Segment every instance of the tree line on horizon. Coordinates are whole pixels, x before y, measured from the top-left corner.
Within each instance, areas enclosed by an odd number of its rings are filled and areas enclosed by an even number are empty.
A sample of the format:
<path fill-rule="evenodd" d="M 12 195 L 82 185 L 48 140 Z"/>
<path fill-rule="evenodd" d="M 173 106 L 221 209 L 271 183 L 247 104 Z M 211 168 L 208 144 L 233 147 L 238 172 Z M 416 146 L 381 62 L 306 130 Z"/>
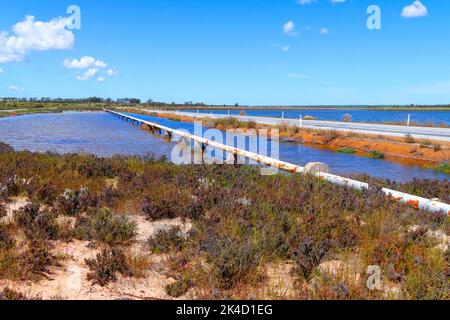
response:
<path fill-rule="evenodd" d="M 57 98 L 43 97 L 39 98 L 35 97 L 26 98 L 10 97 L 0 97 L 0 102 L 7 103 L 31 103 L 42 104 L 46 103 L 73 104 L 125 104 L 138 105 L 142 104 L 146 105 L 162 107 L 196 107 L 200 108 L 207 107 L 222 107 L 233 108 L 252 107 L 249 105 L 241 105 L 237 103 L 230 105 L 225 104 L 221 105 L 206 104 L 202 102 L 197 102 L 187 101 L 183 103 L 154 101 L 153 99 L 147 99 L 145 102 L 138 98 L 116 98 L 118 99 L 96 97 L 80 98 Z M 450 104 L 430 105 L 413 104 L 403 105 L 397 105 L 360 105 L 344 106 L 347 107 L 363 107 L 374 108 L 379 107 L 402 108 L 434 108 L 439 107 L 446 108 L 450 108 Z M 284 107 L 288 108 L 303 107 L 331 107 L 345 107 L 342 105 L 307 105 L 278 106 L 274 105 L 270 106 L 264 106 L 262 105 L 258 107 L 264 107 L 279 108 Z"/>

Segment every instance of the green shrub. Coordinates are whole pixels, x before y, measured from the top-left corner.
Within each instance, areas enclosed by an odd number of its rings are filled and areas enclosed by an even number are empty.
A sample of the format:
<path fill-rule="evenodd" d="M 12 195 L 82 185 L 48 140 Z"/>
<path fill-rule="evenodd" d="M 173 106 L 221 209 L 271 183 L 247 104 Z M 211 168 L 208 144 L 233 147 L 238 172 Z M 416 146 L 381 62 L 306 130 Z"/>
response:
<path fill-rule="evenodd" d="M 189 289 L 193 286 L 193 282 L 189 279 L 183 278 L 182 280 L 174 282 L 174 283 L 167 285 L 166 284 L 165 290 L 168 295 L 174 298 L 178 298 L 186 294 Z"/>
<path fill-rule="evenodd" d="M 450 163 L 446 162 L 444 163 L 443 163 L 436 167 L 435 170 L 446 174 L 450 174 Z"/>
<path fill-rule="evenodd" d="M 112 214 L 108 209 L 101 208 L 93 210 L 85 217 L 78 218 L 75 227 L 75 233 L 77 238 L 85 240 L 96 240 L 111 245 L 128 243 L 136 236 L 136 223 L 132 221 L 126 216 L 120 216 Z"/>
<path fill-rule="evenodd" d="M 343 148 L 336 151 L 339 153 L 348 154 L 352 154 L 356 153 L 356 150 L 355 150 L 351 148 Z"/>
<path fill-rule="evenodd" d="M 385 157 L 386 156 L 382 153 L 378 151 L 374 150 L 373 151 L 369 151 L 369 153 L 368 153 L 370 158 L 377 159 L 384 159 Z"/>
<path fill-rule="evenodd" d="M 167 229 L 158 230 L 156 234 L 148 239 L 148 243 L 151 251 L 157 254 L 170 252 L 172 250 L 179 251 L 186 245 L 186 240 L 179 226 L 174 226 L 176 227 L 171 227 Z"/>
<path fill-rule="evenodd" d="M 214 274 L 216 278 L 218 286 L 226 290 L 234 288 L 239 282 L 248 280 L 252 272 L 254 273 L 261 260 L 261 253 L 257 246 L 250 241 L 245 240 L 239 241 L 233 241 L 228 238 L 215 238 L 214 235 L 211 239 L 207 239 L 202 245 L 207 254 L 207 261 L 214 266 Z"/>

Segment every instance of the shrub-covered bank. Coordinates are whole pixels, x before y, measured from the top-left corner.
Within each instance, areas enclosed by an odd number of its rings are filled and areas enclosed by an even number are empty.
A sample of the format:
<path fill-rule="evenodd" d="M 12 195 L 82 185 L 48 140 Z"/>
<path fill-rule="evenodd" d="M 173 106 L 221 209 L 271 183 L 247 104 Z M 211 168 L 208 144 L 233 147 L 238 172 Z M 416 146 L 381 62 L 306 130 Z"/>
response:
<path fill-rule="evenodd" d="M 292 175 L 260 176 L 257 168 L 225 166 L 177 166 L 152 158 L 128 158 L 116 157 L 103 159 L 91 156 L 17 153 L 3 145 L 0 155 L 0 264 L 0 279 L 14 283 L 41 281 L 56 268 L 64 268 L 66 258 L 54 252 L 53 247 L 61 242 L 68 243 L 83 241 L 97 251 L 81 263 L 89 270 L 85 280 L 93 287 L 113 286 L 121 278 L 148 278 L 150 269 L 154 273 L 162 272 L 172 281 L 163 288 L 168 297 L 207 298 L 213 299 L 226 298 L 346 299 L 365 298 L 448 299 L 449 256 L 448 251 L 448 218 L 444 215 L 432 214 L 405 206 L 384 197 L 377 186 L 362 192 L 336 186 L 309 176 Z M 150 223 L 179 220 L 191 223 L 188 231 L 174 225 L 144 236 L 141 253 L 137 256 L 129 253 L 143 235 L 137 236 L 136 216 Z M 415 181 L 397 188 L 448 201 L 450 182 Z M 367 266 L 378 265 L 382 271 L 382 282 L 378 289 L 371 290 L 366 286 Z M 29 203 L 9 214 L 7 205 L 19 197 L 27 199 Z M 23 297 L 24 292 L 11 293 L 11 288 L 5 286 L 0 297 Z M 153 268 L 151 261 L 156 257 L 164 257 L 163 268 Z"/>

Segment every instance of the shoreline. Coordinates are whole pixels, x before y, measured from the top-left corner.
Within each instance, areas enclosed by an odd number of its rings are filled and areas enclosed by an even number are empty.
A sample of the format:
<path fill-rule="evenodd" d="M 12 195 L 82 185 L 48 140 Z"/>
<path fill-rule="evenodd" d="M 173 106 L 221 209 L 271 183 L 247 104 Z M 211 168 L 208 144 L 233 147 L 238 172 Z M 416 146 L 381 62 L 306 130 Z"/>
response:
<path fill-rule="evenodd" d="M 353 154 L 358 156 L 375 157 L 406 165 L 417 165 L 425 169 L 434 170 L 446 174 L 450 174 L 448 163 L 450 156 L 450 143 L 439 141 L 429 141 L 417 139 L 412 143 L 403 142 L 406 138 L 400 138 L 334 131 L 309 129 L 296 129 L 289 126 L 258 125 L 251 122 L 241 122 L 237 127 L 245 131 L 266 128 L 271 129 L 275 128 L 280 130 L 280 138 L 281 142 L 302 144 L 316 148 L 343 153 Z M 61 109 L 57 108 L 46 108 L 38 110 L 23 109 L 18 113 L 3 114 L 0 109 L 0 119 L 4 118 L 28 115 L 70 112 L 102 112 L 102 109 L 90 108 Z M 120 108 L 124 111 L 149 115 L 176 121 L 191 122 L 198 119 L 187 116 L 163 114 L 138 108 Z M 226 119 L 216 121 L 218 123 L 206 116 L 202 120 L 208 122 L 209 126 L 220 130 L 233 129 L 226 126 Z"/>
<path fill-rule="evenodd" d="M 412 142 L 404 142 L 405 138 L 390 137 L 322 130 L 303 129 L 280 125 L 279 126 L 261 125 L 251 122 L 236 122 L 229 120 L 229 124 L 226 119 L 220 119 L 214 120 L 207 117 L 201 118 L 207 127 L 212 127 L 220 130 L 233 129 L 240 129 L 246 131 L 250 130 L 269 129 L 279 129 L 281 141 L 286 142 L 302 144 L 343 153 L 350 153 L 363 156 L 375 157 L 405 164 L 405 163 L 418 165 L 427 169 L 437 170 L 442 165 L 444 165 L 444 170 L 439 172 L 450 174 L 444 163 L 450 159 L 450 144 L 446 142 L 436 141 L 429 141 L 417 139 Z M 192 122 L 199 119 L 186 116 L 164 114 L 141 110 L 133 109 L 128 109 L 128 112 L 144 114 L 181 122 Z M 346 149 L 351 149 L 353 152 L 342 152 Z"/>

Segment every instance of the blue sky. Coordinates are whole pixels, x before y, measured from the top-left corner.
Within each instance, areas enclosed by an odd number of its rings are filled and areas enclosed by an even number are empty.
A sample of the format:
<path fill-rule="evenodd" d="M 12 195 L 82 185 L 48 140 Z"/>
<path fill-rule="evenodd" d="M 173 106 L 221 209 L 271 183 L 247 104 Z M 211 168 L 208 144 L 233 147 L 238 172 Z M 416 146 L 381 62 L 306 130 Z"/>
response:
<path fill-rule="evenodd" d="M 412 0 L 349 0 L 338 3 L 334 0 L 114 0 L 105 1 L 0 0 L 0 96 L 37 97 L 134 97 L 170 102 L 194 101 L 215 104 L 285 105 L 354 104 L 431 104 L 450 103 L 450 1 L 423 0 L 418 4 Z M 66 8 L 73 3 L 81 8 L 81 30 L 58 29 L 58 17 L 67 18 Z M 381 8 L 382 30 L 370 30 L 366 27 L 367 9 L 373 3 Z"/>

